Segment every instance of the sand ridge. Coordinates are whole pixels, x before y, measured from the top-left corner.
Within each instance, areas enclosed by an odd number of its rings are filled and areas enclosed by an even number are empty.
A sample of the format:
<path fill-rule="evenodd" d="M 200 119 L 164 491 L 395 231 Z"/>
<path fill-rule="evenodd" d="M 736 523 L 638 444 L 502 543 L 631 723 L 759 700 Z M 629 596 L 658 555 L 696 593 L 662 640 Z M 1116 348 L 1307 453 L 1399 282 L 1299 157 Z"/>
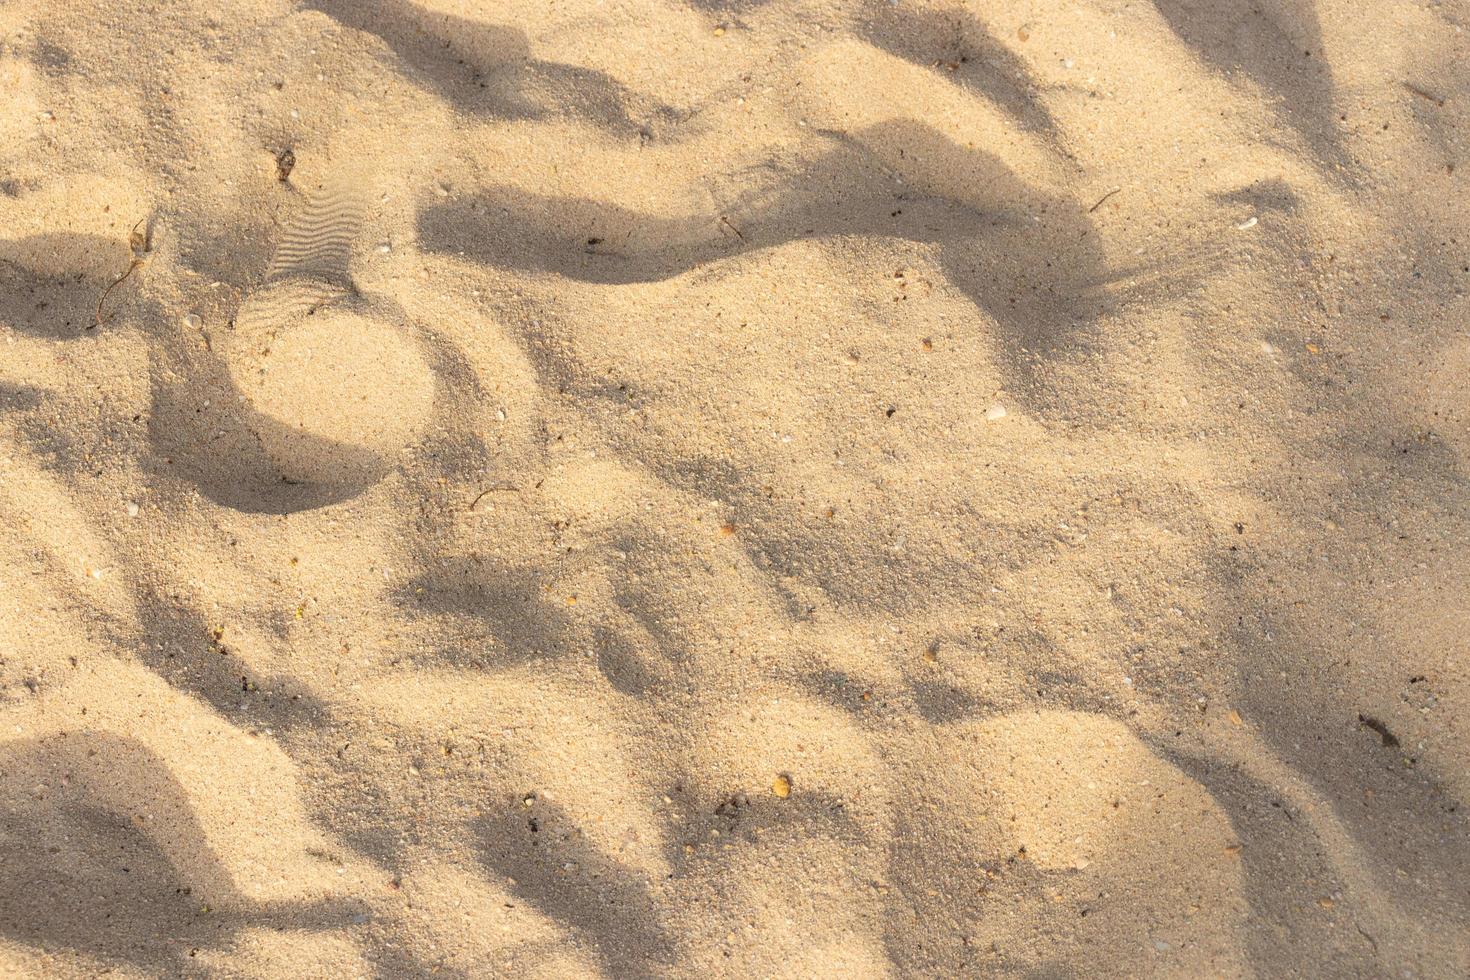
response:
<path fill-rule="evenodd" d="M 1467 391 L 1464 4 L 1456 3 L 773 0 L 237 1 L 213 7 L 15 2 L 0 11 L 0 973 L 24 976 L 1461 976 L 1470 971 L 1464 656 Z"/>

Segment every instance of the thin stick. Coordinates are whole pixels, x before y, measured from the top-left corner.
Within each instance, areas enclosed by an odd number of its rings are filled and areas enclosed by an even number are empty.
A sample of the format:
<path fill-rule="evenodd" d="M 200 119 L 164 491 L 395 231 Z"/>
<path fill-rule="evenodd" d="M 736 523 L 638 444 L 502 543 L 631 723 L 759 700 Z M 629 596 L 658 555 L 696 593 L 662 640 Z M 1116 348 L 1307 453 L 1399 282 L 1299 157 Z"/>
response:
<path fill-rule="evenodd" d="M 519 492 L 520 488 L 512 485 L 501 485 L 488 488 L 480 493 L 471 503 L 467 509 L 473 511 L 476 506 L 483 498 L 491 493 L 498 492 Z"/>
<path fill-rule="evenodd" d="M 147 218 L 139 220 L 130 231 L 130 252 L 132 256 L 130 267 L 107 287 L 99 298 L 95 313 L 94 324 L 86 329 L 93 329 L 103 324 L 102 309 L 106 299 L 115 288 L 130 277 L 137 268 L 144 264 L 145 260 L 137 257 L 132 248 L 137 229 Z"/>
<path fill-rule="evenodd" d="M 1088 213 L 1096 212 L 1100 206 L 1113 196 L 1121 192 L 1122 188 L 1118 187 L 1108 192 L 1088 209 Z"/>
<path fill-rule="evenodd" d="M 1402 83 L 1410 92 L 1434 103 L 1439 107 L 1443 107 L 1446 103 L 1446 97 L 1437 96 L 1411 83 L 1406 81 Z"/>

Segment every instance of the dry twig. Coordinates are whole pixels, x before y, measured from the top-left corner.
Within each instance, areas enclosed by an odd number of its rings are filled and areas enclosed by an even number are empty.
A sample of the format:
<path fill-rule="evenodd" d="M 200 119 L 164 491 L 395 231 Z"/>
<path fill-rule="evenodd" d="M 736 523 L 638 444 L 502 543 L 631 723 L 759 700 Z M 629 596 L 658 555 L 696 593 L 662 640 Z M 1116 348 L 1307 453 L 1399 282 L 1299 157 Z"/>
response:
<path fill-rule="evenodd" d="M 102 311 L 106 299 L 114 289 L 127 279 L 141 266 L 147 261 L 148 254 L 151 250 L 151 232 L 146 227 L 141 234 L 138 229 L 147 219 L 139 219 L 130 232 L 129 243 L 131 258 L 129 268 L 106 288 L 99 298 L 95 313 L 94 324 L 88 327 L 89 330 L 99 326 L 104 322 Z"/>

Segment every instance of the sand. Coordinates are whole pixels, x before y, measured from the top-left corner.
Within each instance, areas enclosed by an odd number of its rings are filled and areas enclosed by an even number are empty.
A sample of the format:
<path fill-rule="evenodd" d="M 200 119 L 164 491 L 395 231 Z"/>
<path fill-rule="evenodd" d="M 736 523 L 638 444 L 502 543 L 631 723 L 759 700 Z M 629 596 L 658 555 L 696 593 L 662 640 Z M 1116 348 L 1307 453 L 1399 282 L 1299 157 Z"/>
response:
<path fill-rule="evenodd" d="M 0 975 L 31 977 L 901 977 L 1460 977 L 1470 974 L 1470 550 L 1470 84 L 1465 3 L 1398 0 L 791 0 L 241 0 L 216 4 L 9 0 L 0 24 Z"/>

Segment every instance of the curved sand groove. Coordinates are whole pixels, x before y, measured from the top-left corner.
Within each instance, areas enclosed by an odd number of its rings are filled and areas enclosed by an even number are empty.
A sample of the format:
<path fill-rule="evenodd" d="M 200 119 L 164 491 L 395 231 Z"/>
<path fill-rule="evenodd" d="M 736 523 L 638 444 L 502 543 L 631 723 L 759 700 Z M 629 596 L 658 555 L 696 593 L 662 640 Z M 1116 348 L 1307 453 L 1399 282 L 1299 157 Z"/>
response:
<path fill-rule="evenodd" d="M 1467 602 L 1464 371 L 1466 57 L 1461 6 L 1319 0 L 983 3 L 642 0 L 636 4 L 264 1 L 212 12 L 126 3 L 97 11 L 21 0 L 0 17 L 0 447 L 0 973 L 45 976 L 1243 976 L 1452 977 L 1470 973 L 1462 609 Z M 129 230 L 144 217 L 155 237 L 97 324 L 96 299 L 129 265 Z"/>

